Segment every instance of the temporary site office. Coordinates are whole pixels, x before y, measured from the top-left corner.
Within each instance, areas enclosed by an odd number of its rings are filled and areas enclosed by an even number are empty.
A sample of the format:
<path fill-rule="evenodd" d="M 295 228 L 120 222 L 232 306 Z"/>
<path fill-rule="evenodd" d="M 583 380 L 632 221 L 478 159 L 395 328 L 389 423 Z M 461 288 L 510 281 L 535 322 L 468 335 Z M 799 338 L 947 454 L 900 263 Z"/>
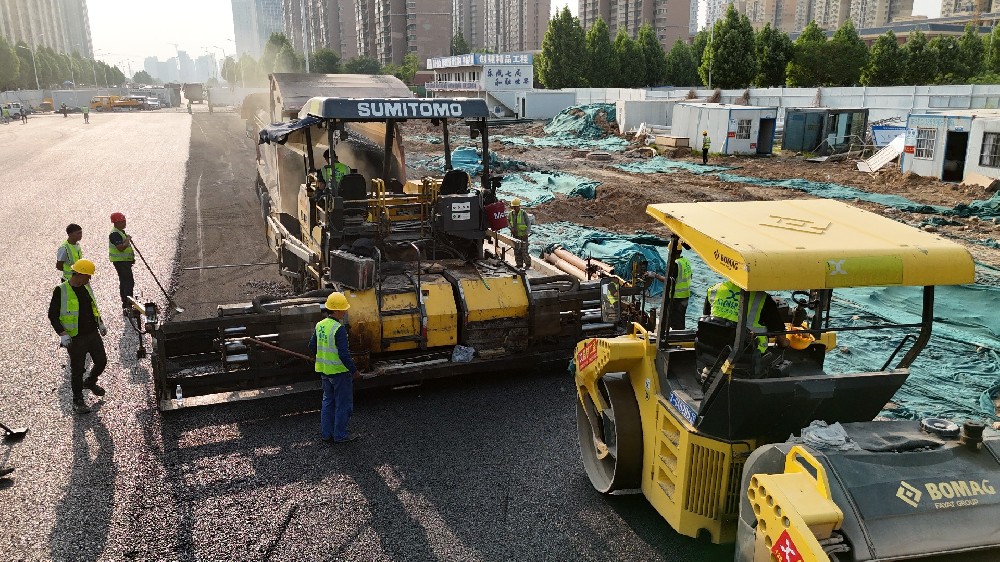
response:
<path fill-rule="evenodd" d="M 677 103 L 673 109 L 672 136 L 690 137 L 692 146 L 697 149 L 701 147 L 702 132 L 707 131 L 711 141 L 711 152 L 730 155 L 737 154 L 771 154 L 775 136 L 777 107 L 748 106 L 712 103 Z"/>

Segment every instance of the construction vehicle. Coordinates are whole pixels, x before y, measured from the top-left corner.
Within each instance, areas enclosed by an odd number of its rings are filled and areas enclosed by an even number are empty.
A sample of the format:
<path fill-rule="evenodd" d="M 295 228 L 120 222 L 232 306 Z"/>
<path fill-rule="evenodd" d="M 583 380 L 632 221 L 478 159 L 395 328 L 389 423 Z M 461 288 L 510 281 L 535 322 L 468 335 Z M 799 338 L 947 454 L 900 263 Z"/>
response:
<path fill-rule="evenodd" d="M 184 98 L 191 103 L 204 103 L 206 99 L 206 94 L 204 84 L 200 83 L 185 83 L 182 87 Z"/>
<path fill-rule="evenodd" d="M 451 169 L 449 127 L 464 126 L 488 154 L 488 106 L 481 99 L 431 99 L 371 97 L 399 92 L 411 96 L 401 81 L 392 76 L 322 75 L 274 75 L 271 99 L 243 102 L 250 128 L 269 119 L 272 111 L 280 118 L 253 133 L 260 140 L 258 162 L 269 241 L 277 253 L 280 269 L 303 293 L 295 297 L 260 297 L 249 303 L 219 306 L 217 318 L 161 321 L 154 305 L 142 306 L 146 331 L 152 335 L 154 385 L 160 410 L 182 408 L 174 393 L 180 387 L 186 407 L 316 389 L 320 386 L 306 343 L 322 316 L 322 303 L 333 290 L 342 291 L 350 302 L 349 333 L 351 353 L 362 374 L 355 388 L 391 387 L 444 377 L 552 367 L 564 371 L 580 336 L 620 334 L 632 319 L 648 324 L 642 287 L 605 271 L 592 281 L 572 277 L 536 259 L 528 270 L 513 267 L 512 242 L 489 229 L 504 212 L 495 192 L 498 183 L 486 168 L 477 186 L 465 172 Z M 441 127 L 446 171 L 441 175 L 407 180 L 400 123 L 408 119 Z M 325 174 L 319 158 L 329 148 L 349 171 L 346 175 Z M 366 95 L 370 97 L 304 97 L 317 92 Z"/>
<path fill-rule="evenodd" d="M 1000 560 L 1000 536 L 996 528 L 1000 475 L 1000 437 L 977 421 L 954 422 L 942 419 L 873 421 L 907 379 L 912 364 L 931 337 L 935 286 L 974 282 L 974 262 L 965 247 L 842 202 L 823 200 L 783 201 L 653 204 L 646 211 L 671 231 L 671 260 L 676 260 L 683 241 L 715 272 L 737 287 L 738 322 L 702 316 L 696 330 L 670 330 L 669 316 L 673 279 L 669 279 L 655 330 L 635 324 L 627 335 L 581 340 L 575 351 L 579 441 L 585 470 L 595 488 L 602 493 L 637 488 L 677 533 L 736 545 L 736 561 Z M 831 313 L 835 290 L 866 286 L 911 286 L 919 323 L 857 322 Z M 824 366 L 825 356 L 856 331 L 878 330 L 892 346 L 868 372 L 833 373 Z M 793 306 L 781 307 L 787 330 L 768 333 L 750 315 L 762 292 L 792 291 Z M 812 431 L 835 431 L 842 447 L 822 447 L 806 437 Z M 758 337 L 767 337 L 767 353 L 760 354 Z M 792 343 L 787 349 L 778 345 L 783 336 Z"/>

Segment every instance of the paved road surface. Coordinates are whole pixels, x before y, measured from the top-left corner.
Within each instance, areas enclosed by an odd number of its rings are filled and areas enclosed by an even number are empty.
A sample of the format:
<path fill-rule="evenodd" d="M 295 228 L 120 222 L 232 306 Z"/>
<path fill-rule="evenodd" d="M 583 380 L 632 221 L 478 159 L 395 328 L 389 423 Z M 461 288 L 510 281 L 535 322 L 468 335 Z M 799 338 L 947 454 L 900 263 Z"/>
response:
<path fill-rule="evenodd" d="M 356 443 L 331 447 L 318 440 L 318 394 L 182 411 L 163 417 L 154 410 L 148 362 L 134 362 L 135 341 L 118 316 L 110 314 L 108 394 L 91 416 L 70 415 L 68 380 L 55 336 L 45 319 L 45 308 L 56 277 L 53 254 L 68 221 L 84 225 L 84 254 L 99 259 L 94 284 L 100 304 L 113 313 L 116 290 L 113 270 L 105 259 L 107 215 L 118 209 L 130 216 L 130 229 L 159 276 L 170 280 L 176 255 L 183 264 L 264 261 L 270 256 L 252 242 L 262 229 L 250 186 L 252 151 L 234 114 L 145 114 L 93 115 L 91 126 L 76 118 L 40 117 L 25 125 L 0 126 L 0 152 L 18 155 L 0 179 L 1 233 L 8 243 L 0 315 L 21 319 L 0 329 L 0 353 L 6 367 L 0 381 L 0 422 L 31 426 L 27 440 L 17 445 L 0 444 L 0 465 L 17 467 L 13 481 L 0 486 L 0 559 L 281 560 L 726 560 L 732 553 L 675 535 L 640 496 L 601 497 L 590 488 L 578 457 L 571 381 L 565 373 L 511 373 L 487 378 L 445 381 L 417 388 L 359 395 L 353 425 L 364 437 Z M 225 273 L 182 272 L 177 300 L 195 310 L 209 309 L 207 293 L 213 285 L 226 297 L 275 280 L 273 270 L 253 268 Z M 137 270 L 141 295 L 163 301 L 148 275 Z"/>

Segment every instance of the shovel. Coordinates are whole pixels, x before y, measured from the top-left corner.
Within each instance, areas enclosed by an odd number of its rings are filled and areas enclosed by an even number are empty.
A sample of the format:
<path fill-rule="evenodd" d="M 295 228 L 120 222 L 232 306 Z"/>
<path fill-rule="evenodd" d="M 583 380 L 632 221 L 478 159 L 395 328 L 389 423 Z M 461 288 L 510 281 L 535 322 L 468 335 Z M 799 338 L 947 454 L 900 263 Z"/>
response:
<path fill-rule="evenodd" d="M 11 442 L 18 441 L 24 438 L 28 430 L 26 427 L 12 429 L 0 422 L 0 428 L 4 433 L 3 440 Z"/>
<path fill-rule="evenodd" d="M 185 309 L 181 307 L 175 302 L 162 285 L 134 242 L 132 239 L 131 245 L 143 263 L 166 298 L 168 302 L 174 309 L 178 313 L 183 313 Z"/>

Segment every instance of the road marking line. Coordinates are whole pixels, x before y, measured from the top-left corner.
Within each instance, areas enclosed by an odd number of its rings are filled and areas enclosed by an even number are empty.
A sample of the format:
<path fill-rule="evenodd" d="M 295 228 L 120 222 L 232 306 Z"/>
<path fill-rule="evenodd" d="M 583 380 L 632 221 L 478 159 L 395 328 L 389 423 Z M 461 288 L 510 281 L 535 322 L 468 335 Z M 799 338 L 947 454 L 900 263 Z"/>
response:
<path fill-rule="evenodd" d="M 196 201 L 195 205 L 196 209 L 196 227 L 198 247 L 198 252 L 199 266 L 204 266 L 204 259 L 203 250 L 204 246 L 203 241 L 203 226 L 200 203 L 201 201 L 200 192 L 202 176 L 202 172 L 199 175 L 196 186 Z M 199 270 L 199 275 L 200 277 L 203 270 Z"/>

